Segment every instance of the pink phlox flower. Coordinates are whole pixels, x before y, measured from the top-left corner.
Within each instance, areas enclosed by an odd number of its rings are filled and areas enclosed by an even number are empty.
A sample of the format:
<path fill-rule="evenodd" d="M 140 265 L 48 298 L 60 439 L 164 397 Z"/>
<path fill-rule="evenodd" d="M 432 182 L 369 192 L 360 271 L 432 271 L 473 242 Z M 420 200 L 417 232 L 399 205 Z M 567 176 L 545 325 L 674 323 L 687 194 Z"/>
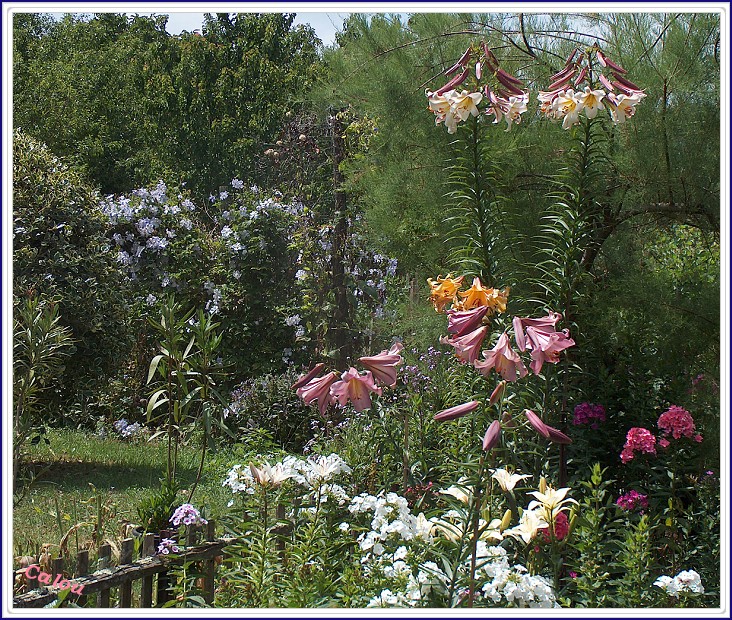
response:
<path fill-rule="evenodd" d="M 490 351 L 483 351 L 484 361 L 474 361 L 474 366 L 483 376 L 487 377 L 493 368 L 507 381 L 517 381 L 517 370 L 520 377 L 526 376 L 527 371 L 519 355 L 511 349 L 507 334 L 504 332 L 500 337 L 496 345 Z"/>
<path fill-rule="evenodd" d="M 321 377 L 312 379 L 305 385 L 297 389 L 296 393 L 306 404 L 310 404 L 314 400 L 318 400 L 318 409 L 323 416 L 327 408 L 334 400 L 330 390 L 331 386 L 338 378 L 337 372 L 331 372 Z"/>
<path fill-rule="evenodd" d="M 359 412 L 369 408 L 371 405 L 370 391 L 380 395 L 382 394 L 382 389 L 376 386 L 372 372 L 368 371 L 361 375 L 355 368 L 351 367 L 341 375 L 341 380 L 336 382 L 331 385 L 330 390 L 331 394 L 341 406 L 345 406 L 349 399 L 353 405 L 355 410 Z"/>
<path fill-rule="evenodd" d="M 626 442 L 620 456 L 623 463 L 626 463 L 634 458 L 636 451 L 643 453 L 656 454 L 656 438 L 651 432 L 644 428 L 634 427 L 628 431 L 626 438 Z"/>
<path fill-rule="evenodd" d="M 555 539 L 559 541 L 563 540 L 569 533 L 569 520 L 565 511 L 561 511 L 556 515 L 553 526 Z M 541 528 L 537 531 L 541 533 L 545 542 L 550 542 L 551 540 L 550 528 Z"/>
<path fill-rule="evenodd" d="M 682 437 L 694 438 L 695 426 L 693 418 L 689 412 L 681 407 L 673 405 L 658 418 L 658 428 L 667 436 L 672 435 L 674 439 L 679 439 Z"/>
<path fill-rule="evenodd" d="M 397 343 L 388 350 L 385 350 L 375 356 L 359 358 L 359 362 L 369 370 L 371 371 L 376 382 L 386 386 L 395 387 L 397 378 L 396 375 L 396 367 L 402 363 L 403 359 L 399 354 L 403 348 L 402 343 Z"/>
<path fill-rule="evenodd" d="M 663 438 L 662 438 L 658 440 L 658 445 L 663 448 L 665 449 L 666 448 L 670 445 L 670 443 L 667 439 Z"/>
<path fill-rule="evenodd" d="M 462 336 L 450 338 L 441 337 L 440 342 L 454 347 L 456 356 L 463 362 L 473 364 L 478 358 L 481 346 L 488 332 L 488 327 L 484 326 Z"/>

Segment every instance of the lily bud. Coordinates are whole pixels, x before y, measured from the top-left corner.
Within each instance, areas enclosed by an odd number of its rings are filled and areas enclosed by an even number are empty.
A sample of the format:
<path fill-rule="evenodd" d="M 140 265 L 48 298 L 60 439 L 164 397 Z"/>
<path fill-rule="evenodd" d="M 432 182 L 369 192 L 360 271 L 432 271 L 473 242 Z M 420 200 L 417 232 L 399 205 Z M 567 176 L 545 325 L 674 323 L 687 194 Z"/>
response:
<path fill-rule="evenodd" d="M 497 445 L 500 438 L 501 430 L 500 422 L 496 420 L 491 423 L 484 437 L 483 442 L 483 450 L 488 451 L 492 449 Z"/>
<path fill-rule="evenodd" d="M 516 427 L 516 424 L 510 412 L 504 411 L 501 418 L 502 427 L 512 429 Z"/>
<path fill-rule="evenodd" d="M 481 63 L 477 61 L 475 67 L 476 79 L 480 80 L 481 79 L 482 71 Z"/>
<path fill-rule="evenodd" d="M 557 429 L 547 425 L 546 427 L 549 432 L 549 438 L 551 442 L 568 445 L 572 443 L 572 439 Z"/>
<path fill-rule="evenodd" d="M 320 374 L 325 365 L 324 363 L 318 363 L 308 372 L 300 377 L 291 387 L 291 389 L 296 390 L 310 382 L 313 378 Z"/>
<path fill-rule="evenodd" d="M 531 425 L 539 434 L 548 439 L 550 435 L 547 426 L 543 422 L 533 411 L 527 409 L 523 411 Z"/>
<path fill-rule="evenodd" d="M 459 418 L 475 410 L 480 405 L 479 401 L 470 401 L 470 402 L 446 409 L 437 413 L 434 417 L 434 421 L 447 421 Z"/>
<path fill-rule="evenodd" d="M 539 491 L 542 495 L 546 494 L 547 487 L 547 483 L 545 477 L 541 476 L 539 486 Z"/>
<path fill-rule="evenodd" d="M 503 380 L 499 382 L 491 394 L 489 400 L 489 405 L 492 406 L 497 402 L 502 399 L 503 395 L 504 395 L 507 382 Z"/>
<path fill-rule="evenodd" d="M 512 517 L 512 513 L 510 509 L 507 509 L 502 519 L 500 527 L 500 531 L 502 532 L 510 526 Z"/>

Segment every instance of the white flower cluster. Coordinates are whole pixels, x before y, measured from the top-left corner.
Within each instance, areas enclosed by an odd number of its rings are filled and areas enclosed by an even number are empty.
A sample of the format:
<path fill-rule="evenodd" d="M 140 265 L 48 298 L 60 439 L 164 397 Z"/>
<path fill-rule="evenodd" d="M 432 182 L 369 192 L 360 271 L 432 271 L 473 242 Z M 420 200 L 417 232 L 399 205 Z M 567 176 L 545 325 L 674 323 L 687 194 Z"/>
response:
<path fill-rule="evenodd" d="M 483 584 L 476 593 L 479 597 L 481 592 L 485 602 L 494 605 L 537 608 L 559 608 L 552 586 L 546 578 L 529 574 L 526 568 L 520 565 L 511 566 L 508 560 L 506 550 L 499 546 L 489 546 L 483 541 L 479 541 L 476 556 L 476 579 Z M 421 603 L 428 603 L 427 598 L 432 590 L 444 594 L 448 591 L 450 579 L 434 562 L 429 561 L 421 563 L 416 572 L 400 558 L 406 558 L 408 551 L 403 545 L 391 556 L 387 554 L 382 555 L 378 563 L 384 575 L 395 580 L 394 587 L 384 590 L 369 601 L 367 607 L 413 607 Z M 470 568 L 471 560 L 469 559 L 458 568 L 463 578 L 467 578 Z"/>
<path fill-rule="evenodd" d="M 686 570 L 681 572 L 673 578 L 663 575 L 656 580 L 653 585 L 657 586 L 664 590 L 669 595 L 678 598 L 680 593 L 699 594 L 704 594 L 704 588 L 702 584 L 700 575 L 695 570 Z"/>
<path fill-rule="evenodd" d="M 491 560 L 481 565 L 481 556 L 480 543 L 479 541 L 478 562 L 480 568 L 475 572 L 487 580 L 481 589 L 483 596 L 495 604 L 507 604 L 519 607 L 542 608 L 548 608 L 559 607 L 552 586 L 546 578 L 538 575 L 530 575 L 525 567 L 521 565 L 510 566 L 506 557 L 506 551 L 501 547 L 491 547 L 484 549 L 485 556 Z"/>
<path fill-rule="evenodd" d="M 266 460 L 260 467 L 252 466 L 233 465 L 222 485 L 229 486 L 233 493 L 254 494 L 257 484 L 270 484 L 278 487 L 285 479 L 290 479 L 308 489 L 319 489 L 322 501 L 326 501 L 331 496 L 340 506 L 350 499 L 345 490 L 337 484 L 324 484 L 340 473 L 350 473 L 351 469 L 339 455 L 333 453 L 329 456 L 321 455 L 314 455 L 305 459 L 298 458 L 294 456 L 287 456 L 281 462 L 271 465 Z"/>
<path fill-rule="evenodd" d="M 372 512 L 371 531 L 361 534 L 357 540 L 362 551 L 372 552 L 376 557 L 385 553 L 383 544 L 393 533 L 406 542 L 418 538 L 429 541 L 432 523 L 426 519 L 422 513 L 416 517 L 411 513 L 406 499 L 393 492 L 386 493 L 380 492 L 378 497 L 365 493 L 353 498 L 348 510 L 353 514 Z M 365 559 L 368 560 L 368 554 Z"/>

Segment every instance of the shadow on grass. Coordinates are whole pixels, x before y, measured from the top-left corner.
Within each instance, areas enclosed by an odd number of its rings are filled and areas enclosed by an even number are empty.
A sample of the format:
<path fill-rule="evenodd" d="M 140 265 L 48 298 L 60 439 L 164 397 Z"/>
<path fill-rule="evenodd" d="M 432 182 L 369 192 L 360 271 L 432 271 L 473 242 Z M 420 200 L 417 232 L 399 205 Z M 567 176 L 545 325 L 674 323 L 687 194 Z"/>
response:
<path fill-rule="evenodd" d="M 160 480 L 165 477 L 165 466 L 155 467 L 146 465 L 134 466 L 118 464 L 97 463 L 86 461 L 45 461 L 37 460 L 23 465 L 26 473 L 32 472 L 39 476 L 33 485 L 52 485 L 60 491 L 87 490 L 90 483 L 100 490 L 108 489 L 123 490 L 131 488 L 157 488 Z M 182 485 L 192 483 L 196 475 L 196 468 L 184 468 L 179 466 L 176 475 Z"/>

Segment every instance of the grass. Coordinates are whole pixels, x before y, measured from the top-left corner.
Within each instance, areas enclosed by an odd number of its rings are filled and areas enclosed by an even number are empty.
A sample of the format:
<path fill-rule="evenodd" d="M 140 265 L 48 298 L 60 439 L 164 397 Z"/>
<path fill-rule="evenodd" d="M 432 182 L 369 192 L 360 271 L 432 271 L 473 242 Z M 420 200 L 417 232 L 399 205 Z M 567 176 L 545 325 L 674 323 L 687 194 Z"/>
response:
<path fill-rule="evenodd" d="M 49 435 L 50 445 L 42 444 L 33 447 L 25 465 L 39 476 L 13 511 L 13 549 L 15 555 L 38 555 L 44 545 L 50 545 L 50 551 L 56 557 L 63 538 L 68 533 L 66 545 L 70 553 L 94 546 L 94 540 L 121 541 L 128 523 L 138 524 L 137 507 L 142 499 L 159 487 L 159 480 L 164 477 L 167 458 L 166 444 L 162 442 L 149 442 L 143 439 L 131 441 L 100 437 L 74 430 L 52 430 Z M 207 453 L 201 480 L 191 502 L 209 517 L 217 518 L 224 513 L 232 493 L 221 485 L 227 471 L 238 460 L 234 448 Z M 200 453 L 194 445 L 183 445 L 179 451 L 178 477 L 185 490 L 195 479 Z M 181 503 L 186 501 L 188 494 L 180 492 Z"/>

